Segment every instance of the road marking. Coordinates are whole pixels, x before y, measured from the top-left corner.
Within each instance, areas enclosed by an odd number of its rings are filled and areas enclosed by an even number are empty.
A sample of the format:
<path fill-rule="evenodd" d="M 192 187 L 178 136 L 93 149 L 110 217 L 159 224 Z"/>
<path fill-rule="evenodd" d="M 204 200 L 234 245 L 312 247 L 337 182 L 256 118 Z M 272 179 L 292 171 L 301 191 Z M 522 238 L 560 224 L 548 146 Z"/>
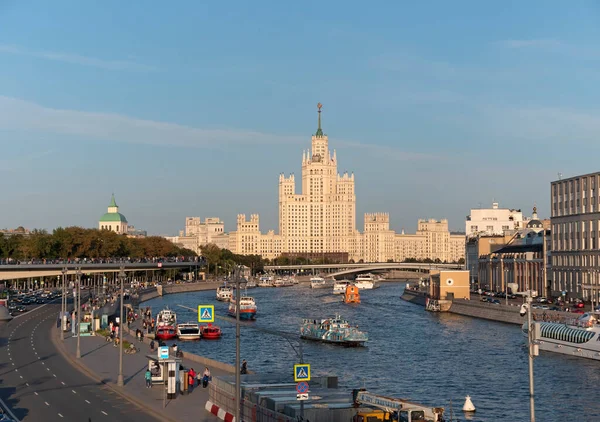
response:
<path fill-rule="evenodd" d="M 87 400 L 85 400 L 86 403 L 91 404 L 91 402 Z"/>
<path fill-rule="evenodd" d="M 44 403 L 48 406 L 49 406 L 51 405 L 47 402 Z"/>
<path fill-rule="evenodd" d="M 75 394 L 76 394 L 76 391 L 74 390 L 71 391 Z"/>
<path fill-rule="evenodd" d="M 58 417 L 59 415 L 62 419 L 63 417 L 63 415 L 59 413 L 58 412 Z"/>
<path fill-rule="evenodd" d="M 108 414 L 106 412 L 102 411 L 100 412 L 104 414 L 104 415 L 108 416 Z"/>
<path fill-rule="evenodd" d="M 57 377 L 56 374 L 53 374 L 54 377 Z"/>
<path fill-rule="evenodd" d="M 40 395 L 36 392 L 33 393 L 37 396 Z"/>
<path fill-rule="evenodd" d="M 29 387 L 29 384 L 27 382 L 26 385 L 27 386 Z"/>
<path fill-rule="evenodd" d="M 62 385 L 67 385 L 63 382 L 61 382 Z"/>
<path fill-rule="evenodd" d="M 48 371 L 50 371 L 50 368 L 47 368 Z"/>
<path fill-rule="evenodd" d="M 21 379 L 23 379 L 23 376 L 20 376 Z"/>
<path fill-rule="evenodd" d="M 40 363 L 43 365 L 45 365 L 45 363 L 43 362 Z"/>

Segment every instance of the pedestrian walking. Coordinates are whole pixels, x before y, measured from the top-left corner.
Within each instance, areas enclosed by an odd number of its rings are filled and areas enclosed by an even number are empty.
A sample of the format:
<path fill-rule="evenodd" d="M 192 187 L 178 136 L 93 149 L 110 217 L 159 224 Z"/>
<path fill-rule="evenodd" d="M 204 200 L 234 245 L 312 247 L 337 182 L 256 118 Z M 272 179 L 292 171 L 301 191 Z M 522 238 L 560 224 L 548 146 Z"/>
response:
<path fill-rule="evenodd" d="M 205 367 L 204 374 L 203 372 L 202 379 L 202 384 L 203 388 L 206 388 L 208 384 L 209 381 L 211 381 L 211 373 L 208 367 Z"/>
<path fill-rule="evenodd" d="M 240 373 L 243 374 L 247 374 L 247 361 L 244 359 L 242 363 Z"/>
<path fill-rule="evenodd" d="M 147 369 L 146 373 L 145 371 L 146 388 L 151 388 L 152 386 L 152 375 L 150 369 Z"/>

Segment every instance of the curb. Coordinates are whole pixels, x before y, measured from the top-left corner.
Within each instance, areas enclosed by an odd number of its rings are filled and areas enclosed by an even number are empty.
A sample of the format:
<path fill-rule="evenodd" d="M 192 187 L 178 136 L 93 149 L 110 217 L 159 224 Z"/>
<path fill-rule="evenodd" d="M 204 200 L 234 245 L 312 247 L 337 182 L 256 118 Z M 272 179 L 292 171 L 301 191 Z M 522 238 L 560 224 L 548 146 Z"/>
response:
<path fill-rule="evenodd" d="M 56 330 L 52 326 L 51 331 L 51 341 L 62 356 L 74 367 L 87 376 L 99 383 L 107 387 L 120 396 L 138 407 L 138 408 L 154 418 L 172 422 L 178 422 L 177 420 L 173 419 L 162 413 L 162 411 L 158 416 L 156 411 L 141 401 L 125 393 L 119 388 L 111 384 L 106 382 L 71 355 L 66 350 L 62 342 L 58 341 Z"/>
<path fill-rule="evenodd" d="M 209 400 L 206 404 L 205 409 L 209 412 L 216 416 L 220 419 L 226 422 L 235 422 L 235 417 L 234 415 L 230 413 L 225 411 L 218 406 L 214 404 Z"/>

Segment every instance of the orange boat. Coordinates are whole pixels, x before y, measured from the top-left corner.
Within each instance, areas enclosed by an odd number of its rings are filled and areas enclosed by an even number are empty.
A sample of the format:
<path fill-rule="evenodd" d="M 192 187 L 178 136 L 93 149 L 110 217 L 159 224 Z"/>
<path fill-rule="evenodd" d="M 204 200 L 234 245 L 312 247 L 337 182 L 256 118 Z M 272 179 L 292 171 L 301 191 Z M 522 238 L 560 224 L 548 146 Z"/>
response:
<path fill-rule="evenodd" d="M 344 303 L 360 303 L 360 296 L 358 287 L 354 285 L 350 284 L 346 287 L 344 299 Z"/>
<path fill-rule="evenodd" d="M 220 327 L 213 325 L 210 323 L 206 324 L 208 325 L 201 326 L 201 338 L 203 339 L 212 340 L 219 339 L 221 336 L 221 331 Z"/>

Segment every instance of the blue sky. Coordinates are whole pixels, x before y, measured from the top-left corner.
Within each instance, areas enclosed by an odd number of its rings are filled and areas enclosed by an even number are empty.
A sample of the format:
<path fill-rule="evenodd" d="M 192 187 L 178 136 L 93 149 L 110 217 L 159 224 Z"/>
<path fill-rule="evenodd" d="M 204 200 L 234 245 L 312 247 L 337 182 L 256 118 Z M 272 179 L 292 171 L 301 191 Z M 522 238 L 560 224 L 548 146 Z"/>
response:
<path fill-rule="evenodd" d="M 356 179 L 357 223 L 362 231 L 364 212 L 389 212 L 393 229 L 415 231 L 417 218 L 448 218 L 452 229 L 463 229 L 468 210 L 498 200 L 501 205 L 529 211 L 536 202 L 541 216 L 549 216 L 549 184 L 560 172 L 566 176 L 598 171 L 600 120 L 598 111 L 600 11 L 598 2 L 412 2 L 310 2 L 178 2 L 170 4 L 154 1 L 59 2 L 3 0 L 0 4 L 0 177 L 2 184 L 0 227 L 52 228 L 69 225 L 95 227 L 113 193 L 130 223 L 156 234 L 177 234 L 186 216 L 221 217 L 232 231 L 237 213 L 260 213 L 262 230 L 277 229 L 277 186 L 279 172 L 300 174 L 302 150 L 308 148 L 316 126 L 316 103 L 323 102 L 323 127 L 338 155 L 339 171 L 354 171 Z"/>

